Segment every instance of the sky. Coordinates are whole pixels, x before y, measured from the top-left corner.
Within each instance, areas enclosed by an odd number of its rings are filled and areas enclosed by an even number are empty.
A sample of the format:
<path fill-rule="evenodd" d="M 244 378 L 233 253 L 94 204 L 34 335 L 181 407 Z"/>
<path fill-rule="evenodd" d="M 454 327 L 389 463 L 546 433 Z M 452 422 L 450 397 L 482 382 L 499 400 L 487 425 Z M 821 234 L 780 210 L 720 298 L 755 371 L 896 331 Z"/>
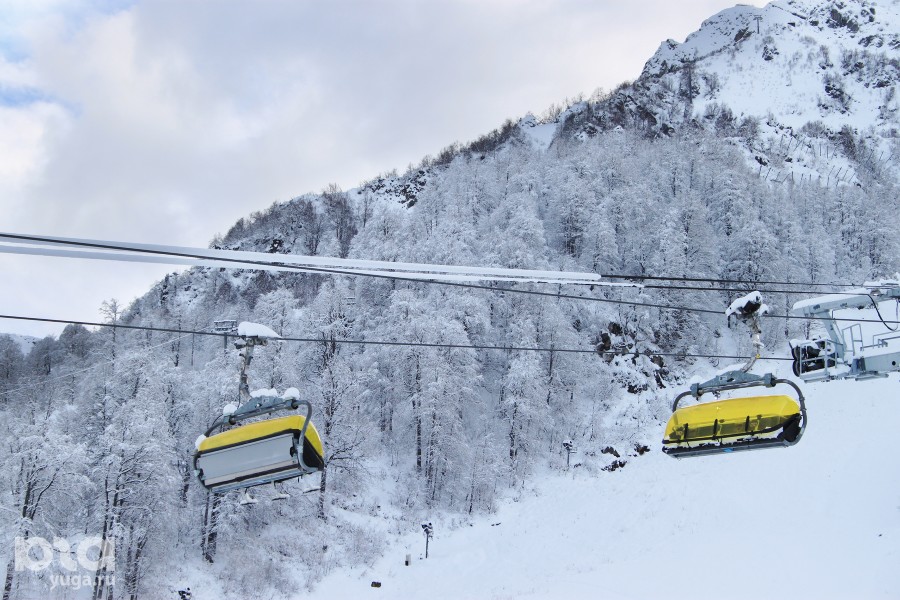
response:
<path fill-rule="evenodd" d="M 704 19 L 735 4 L 732 0 L 389 0 L 295 0 L 202 2 L 198 0 L 0 0 L 0 231 L 204 247 L 243 216 L 334 183 L 346 190 L 391 169 L 402 170 L 452 143 L 470 141 L 527 112 L 539 116 L 551 105 L 634 79 L 664 39 L 684 40 Z M 0 254 L 0 314 L 94 321 L 104 300 L 132 301 L 173 268 Z M 58 333 L 63 326 L 0 319 L 0 332 L 41 336 Z"/>

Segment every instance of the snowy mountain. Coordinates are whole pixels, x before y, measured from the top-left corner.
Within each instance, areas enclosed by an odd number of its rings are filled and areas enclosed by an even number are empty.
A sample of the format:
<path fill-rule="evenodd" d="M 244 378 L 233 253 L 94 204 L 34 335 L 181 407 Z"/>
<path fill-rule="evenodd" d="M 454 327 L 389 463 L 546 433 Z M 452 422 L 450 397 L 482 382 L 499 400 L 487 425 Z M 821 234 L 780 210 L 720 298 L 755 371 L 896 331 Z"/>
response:
<path fill-rule="evenodd" d="M 330 576 L 321 594 L 358 594 L 359 571 L 391 579 L 385 597 L 418 597 L 418 587 L 457 571 L 488 578 L 492 561 L 503 562 L 486 597 L 554 594 L 596 598 L 593 578 L 619 576 L 609 595 L 626 596 L 626 579 L 658 572 L 673 575 L 667 550 L 714 554 L 713 592 L 748 573 L 730 569 L 725 546 L 744 564 L 775 571 L 768 541 L 790 549 L 807 579 L 839 580 L 838 595 L 851 588 L 819 533 L 850 539 L 851 565 L 870 564 L 872 595 L 890 595 L 893 583 L 884 558 L 896 556 L 897 513 L 886 499 L 871 510 L 842 510 L 862 500 L 861 484 L 881 499 L 897 496 L 882 471 L 891 460 L 887 434 L 864 437 L 891 425 L 895 412 L 879 403 L 886 384 L 824 388 L 806 439 L 795 448 L 739 458 L 678 463 L 660 453 L 661 431 L 674 397 L 693 377 L 723 368 L 753 349 L 746 330 L 728 323 L 724 313 L 734 299 L 760 286 L 772 313 L 763 322 L 764 370 L 785 353 L 787 339 L 815 334 L 817 325 L 783 318 L 791 304 L 823 288 L 755 285 L 763 281 L 860 282 L 900 272 L 897 138 L 897 3 L 777 1 L 763 9 L 736 7 L 711 18 L 682 44 L 666 41 L 633 84 L 546 114 L 508 122 L 472 143 L 451 146 L 406 172 L 384 174 L 345 192 L 334 185 L 251 214 L 212 242 L 215 248 L 403 262 L 723 279 L 741 282 L 720 290 L 706 285 L 572 288 L 536 283 L 510 284 L 506 290 L 465 289 L 407 281 L 204 267 L 166 277 L 130 306 L 107 302 L 101 309 L 108 323 L 188 330 L 194 334 L 69 326 L 57 339 L 39 340 L 26 358 L 9 350 L 0 359 L 0 505 L 18 518 L 0 520 L 0 548 L 25 533 L 49 538 L 115 531 L 117 586 L 95 588 L 93 597 L 173 597 L 190 586 L 194 598 L 300 597 Z M 192 460 L 198 438 L 238 395 L 238 355 L 228 341 L 203 335 L 224 319 L 264 324 L 287 339 L 257 349 L 250 373 L 251 390 L 297 388 L 323 438 L 326 474 L 284 484 L 291 499 L 275 502 L 267 489 L 249 509 L 233 493 L 212 497 L 196 482 Z M 509 557 L 545 547 L 560 552 L 547 561 L 578 572 L 512 585 L 508 578 L 530 577 L 496 555 L 519 539 L 511 524 L 529 541 Z M 430 520 L 438 524 L 435 561 L 398 574 L 396 553 Z M 11 598 L 45 597 L 50 573 L 15 572 L 10 554 L 7 583 Z M 574 441 L 581 466 L 566 476 L 562 441 Z M 682 591 L 674 580 L 643 583 L 636 595 L 660 596 L 666 583 Z M 537 515 L 559 505 L 572 512 L 574 524 Z M 447 586 L 442 590 L 480 597 L 482 589 Z M 831 389 L 848 401 L 829 413 Z M 824 584 L 809 587 L 811 597 L 827 596 Z M 464 565 L 468 549 L 481 563 Z"/>
<path fill-rule="evenodd" d="M 847 171 L 836 180 L 859 183 L 859 177 L 849 171 L 886 168 L 897 177 L 898 100 L 895 89 L 900 77 L 900 9 L 896 2 L 787 0 L 772 2 L 762 9 L 740 6 L 718 13 L 680 45 L 668 39 L 646 65 L 636 86 L 645 87 L 647 96 L 663 97 L 670 114 L 658 110 L 659 128 L 688 120 L 730 135 L 738 134 L 748 118 L 759 119 L 757 139 L 745 132 L 748 149 L 777 164 L 785 176 L 819 175 L 837 164 Z M 778 135 L 778 148 L 764 138 Z M 844 162 L 829 159 L 834 152 L 843 155 Z"/>
<path fill-rule="evenodd" d="M 662 43 L 634 83 L 625 83 L 605 96 L 588 99 L 554 111 L 541 121 L 530 114 L 502 126 L 470 144 L 453 144 L 406 174 L 383 176 L 362 185 L 359 191 L 412 206 L 433 173 L 459 156 L 481 155 L 515 145 L 541 150 L 576 139 L 582 140 L 618 128 L 642 131 L 645 135 L 668 137 L 691 130 L 705 130 L 741 149 L 746 161 L 763 179 L 780 184 L 813 181 L 823 186 L 896 184 L 900 179 L 900 100 L 896 92 L 900 75 L 900 7 L 891 0 L 777 0 L 761 8 L 740 5 L 721 12 L 707 20 L 681 44 L 671 39 Z"/>
<path fill-rule="evenodd" d="M 617 127 L 637 127 L 650 135 L 669 136 L 686 128 L 701 128 L 728 139 L 744 150 L 748 161 L 766 180 L 795 183 L 810 178 L 826 186 L 845 184 L 867 185 L 886 177 L 894 183 L 900 175 L 900 113 L 896 87 L 900 79 L 900 14 L 897 2 L 850 1 L 778 0 L 762 8 L 740 5 L 711 17 L 682 43 L 665 40 L 634 83 L 622 85 L 607 97 L 573 105 L 558 118 L 556 135 L 588 136 Z M 546 139 L 546 123 L 537 128 L 530 117 L 519 122 L 527 137 Z"/>
<path fill-rule="evenodd" d="M 790 0 L 773 2 L 761 9 L 742 5 L 722 12 L 707 21 L 683 43 L 665 42 L 645 66 L 642 79 L 673 85 L 694 105 L 693 119 L 705 115 L 710 105 L 717 103 L 728 105 L 736 118 L 772 115 L 777 123 L 798 130 L 809 123 L 820 121 L 832 131 L 838 131 L 846 124 L 862 131 L 872 128 L 874 134 L 887 138 L 897 126 L 897 98 L 892 90 L 900 77 L 900 9 L 895 2 L 852 1 L 839 3 Z"/>

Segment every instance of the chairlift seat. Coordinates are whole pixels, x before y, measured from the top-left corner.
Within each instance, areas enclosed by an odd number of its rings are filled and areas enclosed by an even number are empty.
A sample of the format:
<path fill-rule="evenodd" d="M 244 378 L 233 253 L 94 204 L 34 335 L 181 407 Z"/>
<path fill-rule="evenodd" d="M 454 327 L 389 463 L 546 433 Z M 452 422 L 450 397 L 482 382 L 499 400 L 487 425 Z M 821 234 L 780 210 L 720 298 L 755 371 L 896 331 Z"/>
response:
<path fill-rule="evenodd" d="M 785 394 L 727 399 L 679 408 L 671 416 L 666 427 L 663 448 L 664 453 L 677 457 L 790 445 L 796 442 L 801 431 L 801 404 L 795 399 Z"/>
<path fill-rule="evenodd" d="M 234 489 L 251 487 L 290 479 L 323 469 L 324 465 L 322 441 L 312 422 L 308 423 L 304 434 L 305 416 L 293 415 L 248 424 L 225 431 L 204 439 L 200 444 L 194 462 L 200 481 L 207 489 L 220 493 Z"/>

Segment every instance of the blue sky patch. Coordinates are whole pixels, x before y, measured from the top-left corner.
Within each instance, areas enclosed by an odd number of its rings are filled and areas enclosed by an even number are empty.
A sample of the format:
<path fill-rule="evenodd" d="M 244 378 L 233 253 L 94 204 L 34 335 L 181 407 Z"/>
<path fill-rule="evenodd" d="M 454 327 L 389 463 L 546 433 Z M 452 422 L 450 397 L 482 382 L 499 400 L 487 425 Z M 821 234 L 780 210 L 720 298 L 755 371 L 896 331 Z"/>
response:
<path fill-rule="evenodd" d="M 38 102 L 57 102 L 54 98 L 36 88 L 28 87 L 11 87 L 0 84 L 0 105 L 11 107 L 26 106 Z"/>

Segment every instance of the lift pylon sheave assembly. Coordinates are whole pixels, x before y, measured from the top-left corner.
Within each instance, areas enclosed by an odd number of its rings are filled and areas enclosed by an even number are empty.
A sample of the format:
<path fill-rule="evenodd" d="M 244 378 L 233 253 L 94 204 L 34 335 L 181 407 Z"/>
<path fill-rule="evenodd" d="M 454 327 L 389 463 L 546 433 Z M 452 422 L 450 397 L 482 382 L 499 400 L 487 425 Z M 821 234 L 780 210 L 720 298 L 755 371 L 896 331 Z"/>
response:
<path fill-rule="evenodd" d="M 677 458 L 796 445 L 801 438 L 807 423 L 805 400 L 799 388 L 790 380 L 775 378 L 773 374 L 756 375 L 749 373 L 763 348 L 759 318 L 768 311 L 757 291 L 733 302 L 726 313 L 729 319 L 733 316 L 750 326 L 754 349 L 754 354 L 742 368 L 724 373 L 704 383 L 693 384 L 690 389 L 676 396 L 672 408 L 673 412 L 666 426 L 663 442 L 663 452 Z M 771 388 L 782 384 L 793 389 L 796 398 L 784 394 L 729 398 L 679 408 L 679 403 L 689 395 L 700 401 L 703 395 L 757 387 Z"/>
<path fill-rule="evenodd" d="M 900 329 L 896 324 L 892 327 L 882 318 L 879 306 L 884 302 L 892 300 L 900 302 L 900 280 L 890 280 L 868 284 L 864 287 L 839 295 L 828 295 L 798 302 L 792 308 L 791 314 L 821 320 L 827 335 L 791 343 L 794 374 L 808 382 L 842 379 L 862 380 L 886 376 L 891 372 L 900 371 Z M 884 326 L 879 333 L 867 332 L 871 339 L 866 343 L 862 322 L 843 328 L 834 319 L 834 311 L 847 309 L 874 309 Z"/>
<path fill-rule="evenodd" d="M 257 335 L 243 335 L 235 342 L 243 359 L 240 378 L 240 393 L 244 404 L 215 419 L 199 442 L 194 459 L 195 472 L 202 485 L 211 492 L 220 493 L 288 480 L 319 471 L 324 468 L 323 447 L 321 439 L 311 420 L 312 407 L 308 401 L 300 400 L 295 393 L 287 393 L 283 396 L 250 393 L 247 372 L 255 345 L 266 345 L 267 338 Z M 305 407 L 305 414 L 268 419 L 227 429 L 249 419 L 283 411 L 296 411 Z"/>

